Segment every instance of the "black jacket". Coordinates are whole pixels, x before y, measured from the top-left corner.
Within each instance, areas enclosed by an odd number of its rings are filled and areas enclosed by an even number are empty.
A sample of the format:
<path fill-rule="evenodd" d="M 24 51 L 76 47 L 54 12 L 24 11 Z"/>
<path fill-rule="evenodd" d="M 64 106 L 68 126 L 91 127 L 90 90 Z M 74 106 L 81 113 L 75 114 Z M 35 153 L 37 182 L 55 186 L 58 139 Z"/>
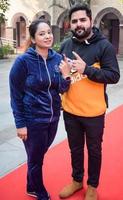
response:
<path fill-rule="evenodd" d="M 61 54 L 65 54 L 68 58 L 73 59 L 75 59 L 73 53 L 72 55 L 72 51 L 75 51 L 86 63 L 86 67 L 83 75 L 87 75 L 88 79 L 95 82 L 104 84 L 104 92 L 105 100 L 108 107 L 108 100 L 106 92 L 106 85 L 109 84 L 113 84 L 118 82 L 120 77 L 120 73 L 118 64 L 115 51 L 112 45 L 101 33 L 96 27 L 93 27 L 93 34 L 91 38 L 82 42 L 79 41 L 74 37 L 69 38 L 64 41 L 61 46 L 60 52 Z M 97 63 L 99 63 L 99 68 L 96 67 L 93 65 Z"/>
<path fill-rule="evenodd" d="M 72 59 L 74 58 L 72 51 L 74 51 L 79 54 L 79 55 L 86 63 L 87 64 L 85 69 L 84 74 L 86 74 L 90 80 L 100 83 L 104 83 L 105 84 L 109 83 L 110 84 L 117 83 L 120 77 L 120 74 L 118 64 L 116 57 L 115 51 L 112 45 L 100 32 L 95 26 L 93 29 L 93 35 L 90 39 L 86 40 L 83 42 L 78 41 L 76 38 L 72 37 L 63 42 L 61 46 L 60 53 L 63 54 Z M 98 62 L 99 64 L 100 62 L 100 69 L 93 67 L 93 64 Z"/>

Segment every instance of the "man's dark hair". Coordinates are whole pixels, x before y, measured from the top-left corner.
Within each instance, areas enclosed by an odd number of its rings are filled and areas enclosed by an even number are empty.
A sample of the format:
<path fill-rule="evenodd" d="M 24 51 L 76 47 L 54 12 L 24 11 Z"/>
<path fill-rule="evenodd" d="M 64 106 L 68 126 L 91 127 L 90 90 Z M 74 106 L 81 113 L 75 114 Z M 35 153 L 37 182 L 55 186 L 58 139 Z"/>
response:
<path fill-rule="evenodd" d="M 71 19 L 71 17 L 73 13 L 80 10 L 85 11 L 87 15 L 90 19 L 91 21 L 92 19 L 92 13 L 90 7 L 86 4 L 81 4 L 80 3 L 73 5 L 70 9 L 68 15 L 70 21 Z"/>

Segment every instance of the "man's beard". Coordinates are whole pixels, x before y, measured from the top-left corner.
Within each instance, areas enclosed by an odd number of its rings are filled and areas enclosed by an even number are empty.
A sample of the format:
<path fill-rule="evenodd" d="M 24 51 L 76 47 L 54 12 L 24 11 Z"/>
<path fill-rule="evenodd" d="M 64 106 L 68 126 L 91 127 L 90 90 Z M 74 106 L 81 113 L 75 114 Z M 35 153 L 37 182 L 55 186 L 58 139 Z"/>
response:
<path fill-rule="evenodd" d="M 76 28 L 75 30 L 71 30 L 72 33 L 74 37 L 75 37 L 80 40 L 82 40 L 87 39 L 91 32 L 92 28 L 90 26 L 89 28 L 85 30 L 85 28 Z"/>

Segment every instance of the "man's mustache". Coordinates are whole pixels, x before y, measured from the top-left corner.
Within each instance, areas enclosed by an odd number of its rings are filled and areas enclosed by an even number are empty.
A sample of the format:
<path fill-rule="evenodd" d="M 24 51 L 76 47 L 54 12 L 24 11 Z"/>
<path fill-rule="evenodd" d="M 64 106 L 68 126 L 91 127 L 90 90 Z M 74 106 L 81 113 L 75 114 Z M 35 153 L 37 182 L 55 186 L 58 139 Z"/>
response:
<path fill-rule="evenodd" d="M 79 27 L 78 26 L 75 30 L 75 31 L 79 31 L 80 30 L 85 31 L 85 28 Z"/>

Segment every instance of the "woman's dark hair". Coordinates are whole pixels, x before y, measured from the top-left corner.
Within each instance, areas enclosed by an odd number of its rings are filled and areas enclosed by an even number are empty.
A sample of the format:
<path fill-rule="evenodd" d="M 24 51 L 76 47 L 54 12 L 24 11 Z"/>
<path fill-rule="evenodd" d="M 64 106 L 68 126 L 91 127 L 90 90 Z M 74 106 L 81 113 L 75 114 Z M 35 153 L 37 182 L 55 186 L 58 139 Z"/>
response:
<path fill-rule="evenodd" d="M 46 19 L 40 18 L 42 19 L 37 19 L 31 22 L 30 26 L 29 27 L 29 32 L 30 36 L 26 42 L 24 50 L 25 52 L 29 47 L 33 47 L 36 46 L 32 43 L 31 38 L 35 39 L 33 38 L 35 38 L 35 34 L 38 28 L 38 25 L 41 23 L 45 23 L 49 25 L 50 27 L 50 23 L 45 20 Z"/>
<path fill-rule="evenodd" d="M 71 19 L 71 17 L 73 13 L 80 10 L 85 11 L 86 11 L 87 16 L 91 19 L 89 20 L 92 20 L 92 14 L 91 10 L 87 4 L 81 4 L 80 3 L 73 5 L 70 9 L 68 15 L 70 21 Z"/>
<path fill-rule="evenodd" d="M 45 23 L 49 25 L 50 26 L 48 22 L 44 19 L 37 19 L 31 22 L 33 23 L 30 24 L 29 29 L 30 37 L 35 38 L 35 34 L 37 30 L 39 24 L 41 23 Z"/>

